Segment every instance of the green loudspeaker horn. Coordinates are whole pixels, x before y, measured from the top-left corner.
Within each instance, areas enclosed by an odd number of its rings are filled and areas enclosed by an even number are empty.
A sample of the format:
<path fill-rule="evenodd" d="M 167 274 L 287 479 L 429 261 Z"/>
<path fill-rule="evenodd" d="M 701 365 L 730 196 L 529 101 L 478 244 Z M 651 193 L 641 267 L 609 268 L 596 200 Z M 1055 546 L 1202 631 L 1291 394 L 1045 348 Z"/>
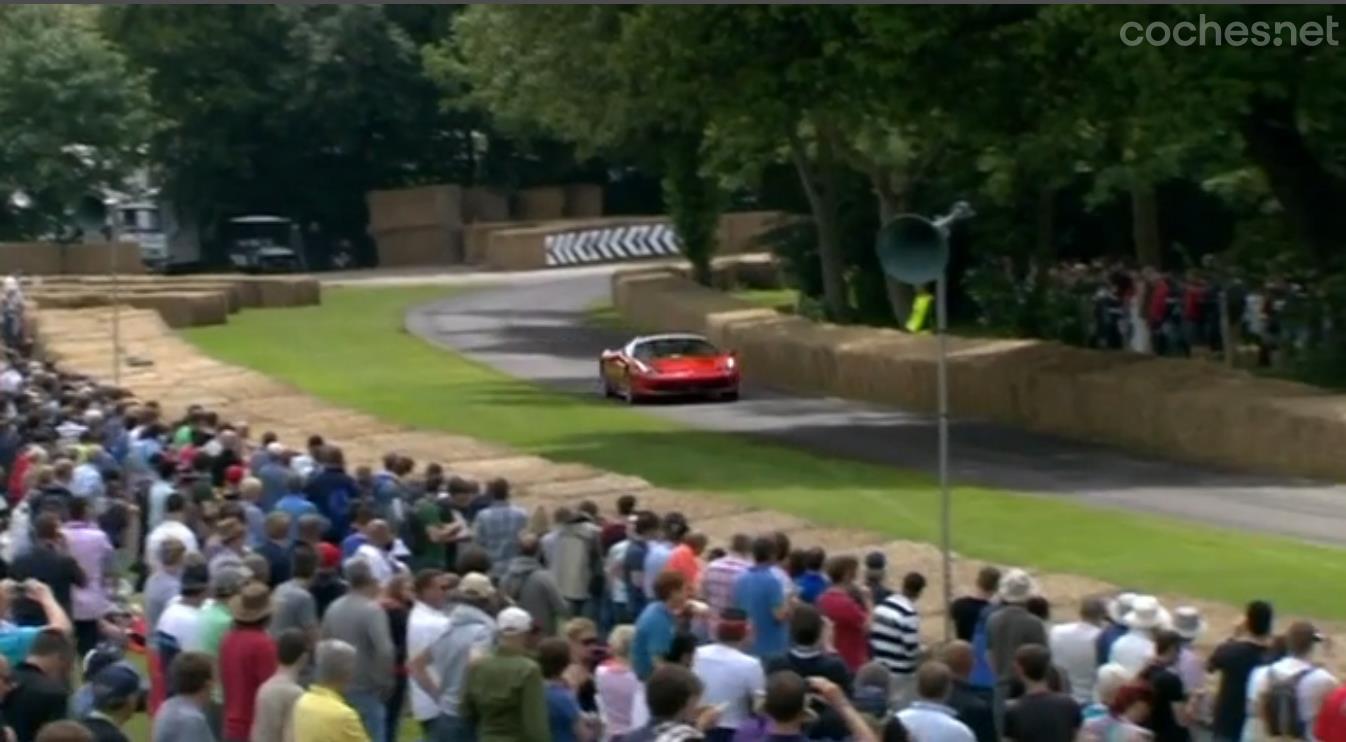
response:
<path fill-rule="evenodd" d="M 975 215 L 968 203 L 960 201 L 953 206 L 949 213 L 933 220 L 914 214 L 901 215 L 888 222 L 879 232 L 876 244 L 876 251 L 885 274 L 892 278 L 909 284 L 920 285 L 934 282 L 943 276 L 949 260 L 948 231 L 953 222 Z"/>

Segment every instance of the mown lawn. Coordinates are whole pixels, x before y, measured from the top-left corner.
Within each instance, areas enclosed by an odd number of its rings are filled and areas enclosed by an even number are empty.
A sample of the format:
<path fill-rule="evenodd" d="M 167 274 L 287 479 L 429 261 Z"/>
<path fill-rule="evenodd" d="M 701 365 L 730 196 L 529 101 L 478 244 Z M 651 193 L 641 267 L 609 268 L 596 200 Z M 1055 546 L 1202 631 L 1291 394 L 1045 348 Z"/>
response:
<path fill-rule="evenodd" d="M 601 400 L 550 392 L 429 345 L 401 330 L 406 307 L 445 296 L 445 287 L 327 289 L 322 307 L 243 312 L 226 326 L 190 330 L 185 335 L 211 355 L 279 377 L 331 402 L 369 412 L 398 423 L 471 435 L 563 461 L 573 461 L 643 477 L 660 486 L 715 491 L 748 504 L 785 511 L 829 525 L 870 529 L 895 538 L 934 541 L 938 533 L 938 501 L 929 477 L 856 462 L 821 457 L 788 447 L 694 429 Z M 1346 606 L 1335 587 L 1346 583 L 1346 552 L 1281 538 L 1251 535 L 1155 517 L 1088 507 L 1063 500 L 961 486 L 955 490 L 954 548 L 968 556 L 1090 576 L 1125 585 L 1239 603 L 1253 597 L 1273 597 L 1280 609 L 1326 618 L 1346 618 Z"/>

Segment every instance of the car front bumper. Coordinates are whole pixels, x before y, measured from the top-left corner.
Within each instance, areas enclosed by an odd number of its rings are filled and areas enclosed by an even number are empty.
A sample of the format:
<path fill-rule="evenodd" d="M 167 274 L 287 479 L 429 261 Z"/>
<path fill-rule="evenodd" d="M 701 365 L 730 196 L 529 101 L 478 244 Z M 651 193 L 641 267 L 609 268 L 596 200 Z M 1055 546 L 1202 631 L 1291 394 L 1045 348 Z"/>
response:
<path fill-rule="evenodd" d="M 672 396 L 715 395 L 736 393 L 739 389 L 740 379 L 737 373 L 691 376 L 634 376 L 631 381 L 632 393 L 644 396 Z"/>

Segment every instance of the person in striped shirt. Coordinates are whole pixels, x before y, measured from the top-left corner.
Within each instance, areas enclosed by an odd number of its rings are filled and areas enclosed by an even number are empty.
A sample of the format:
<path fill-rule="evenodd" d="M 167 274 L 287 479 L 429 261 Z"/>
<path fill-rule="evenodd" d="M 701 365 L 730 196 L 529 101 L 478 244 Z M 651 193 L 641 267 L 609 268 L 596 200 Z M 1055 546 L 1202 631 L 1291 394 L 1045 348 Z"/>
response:
<path fill-rule="evenodd" d="M 874 609 L 870 630 L 870 640 L 873 657 L 892 673 L 898 701 L 903 705 L 910 700 L 913 681 L 921 653 L 919 634 L 920 620 L 916 604 L 926 585 L 926 578 L 918 572 L 910 572 L 904 576 L 900 592 L 894 593 L 877 605 Z"/>
<path fill-rule="evenodd" d="M 735 607 L 733 596 L 734 585 L 738 578 L 752 566 L 751 549 L 752 539 L 744 533 L 733 534 L 728 554 L 710 562 L 702 572 L 701 581 L 701 594 L 710 609 L 712 620 L 712 631 L 718 616 L 724 611 Z"/>

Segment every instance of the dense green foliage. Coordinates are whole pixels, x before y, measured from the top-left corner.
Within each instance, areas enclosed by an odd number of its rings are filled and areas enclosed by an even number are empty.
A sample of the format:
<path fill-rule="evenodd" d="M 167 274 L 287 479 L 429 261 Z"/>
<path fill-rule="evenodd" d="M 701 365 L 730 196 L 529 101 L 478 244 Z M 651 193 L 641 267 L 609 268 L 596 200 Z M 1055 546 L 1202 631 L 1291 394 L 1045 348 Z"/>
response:
<path fill-rule="evenodd" d="M 0 5 L 0 239 L 62 233 L 71 227 L 68 213 L 93 189 L 115 183 L 139 158 L 138 146 L 150 131 L 148 104 L 142 80 L 130 72 L 125 58 L 97 32 L 95 8 L 78 6 Z M 11 197 L 17 189 L 28 196 L 28 208 L 12 208 Z"/>
<path fill-rule="evenodd" d="M 900 212 L 939 213 L 958 197 L 973 201 L 980 216 L 955 234 L 955 276 L 985 256 L 1060 258 L 1124 257 L 1136 264 L 1182 270 L 1192 258 L 1220 251 L 1246 267 L 1281 260 L 1297 271 L 1337 272 L 1346 225 L 1345 66 L 1334 44 L 1131 46 L 1118 35 L 1126 23 L 1325 23 L 1328 17 L 1314 6 L 263 6 L 6 8 L 0 19 L 0 161 L 8 179 L 35 191 L 68 191 L 108 177 L 68 163 L 67 144 L 97 146 L 99 170 L 124 170 L 135 152 L 143 152 L 174 199 L 205 223 L 242 211 L 278 211 L 354 239 L 365 232 L 365 190 L 434 181 L 523 186 L 583 179 L 607 182 L 610 205 L 669 208 L 695 263 L 712 253 L 715 216 L 726 207 L 783 208 L 809 215 L 807 245 L 789 248 L 799 284 L 834 320 L 891 321 L 904 315 L 910 291 L 883 280 L 871 255 L 874 229 Z M 956 289 L 953 312 L 972 314 Z"/>
<path fill-rule="evenodd" d="M 956 238 L 956 272 L 969 262 L 967 252 L 1025 257 L 1121 255 L 1140 265 L 1183 268 L 1186 254 L 1231 250 L 1252 262 L 1283 254 L 1319 269 L 1334 268 L 1339 258 L 1344 214 L 1341 78 L 1346 68 L 1333 45 L 1127 46 L 1118 35 L 1126 22 L 1257 22 L 1325 23 L 1328 17 L 1312 7 L 1078 6 L 711 6 L 555 9 L 475 7 L 461 14 L 457 32 L 458 68 L 483 94 L 477 101 L 517 125 L 534 126 L 594 148 L 636 148 L 648 156 L 678 145 L 678 139 L 649 138 L 650 117 L 676 127 L 704 127 L 703 166 L 732 189 L 770 191 L 783 163 L 793 168 L 812 224 L 808 247 L 786 249 L 805 293 L 822 298 L 830 317 L 873 319 L 864 297 L 883 296 L 900 316 L 906 294 L 876 277 L 868 253 L 876 226 L 901 211 L 938 212 L 959 196 L 975 200 L 981 217 Z M 845 214 L 858 201 L 874 214 L 866 224 Z"/>

